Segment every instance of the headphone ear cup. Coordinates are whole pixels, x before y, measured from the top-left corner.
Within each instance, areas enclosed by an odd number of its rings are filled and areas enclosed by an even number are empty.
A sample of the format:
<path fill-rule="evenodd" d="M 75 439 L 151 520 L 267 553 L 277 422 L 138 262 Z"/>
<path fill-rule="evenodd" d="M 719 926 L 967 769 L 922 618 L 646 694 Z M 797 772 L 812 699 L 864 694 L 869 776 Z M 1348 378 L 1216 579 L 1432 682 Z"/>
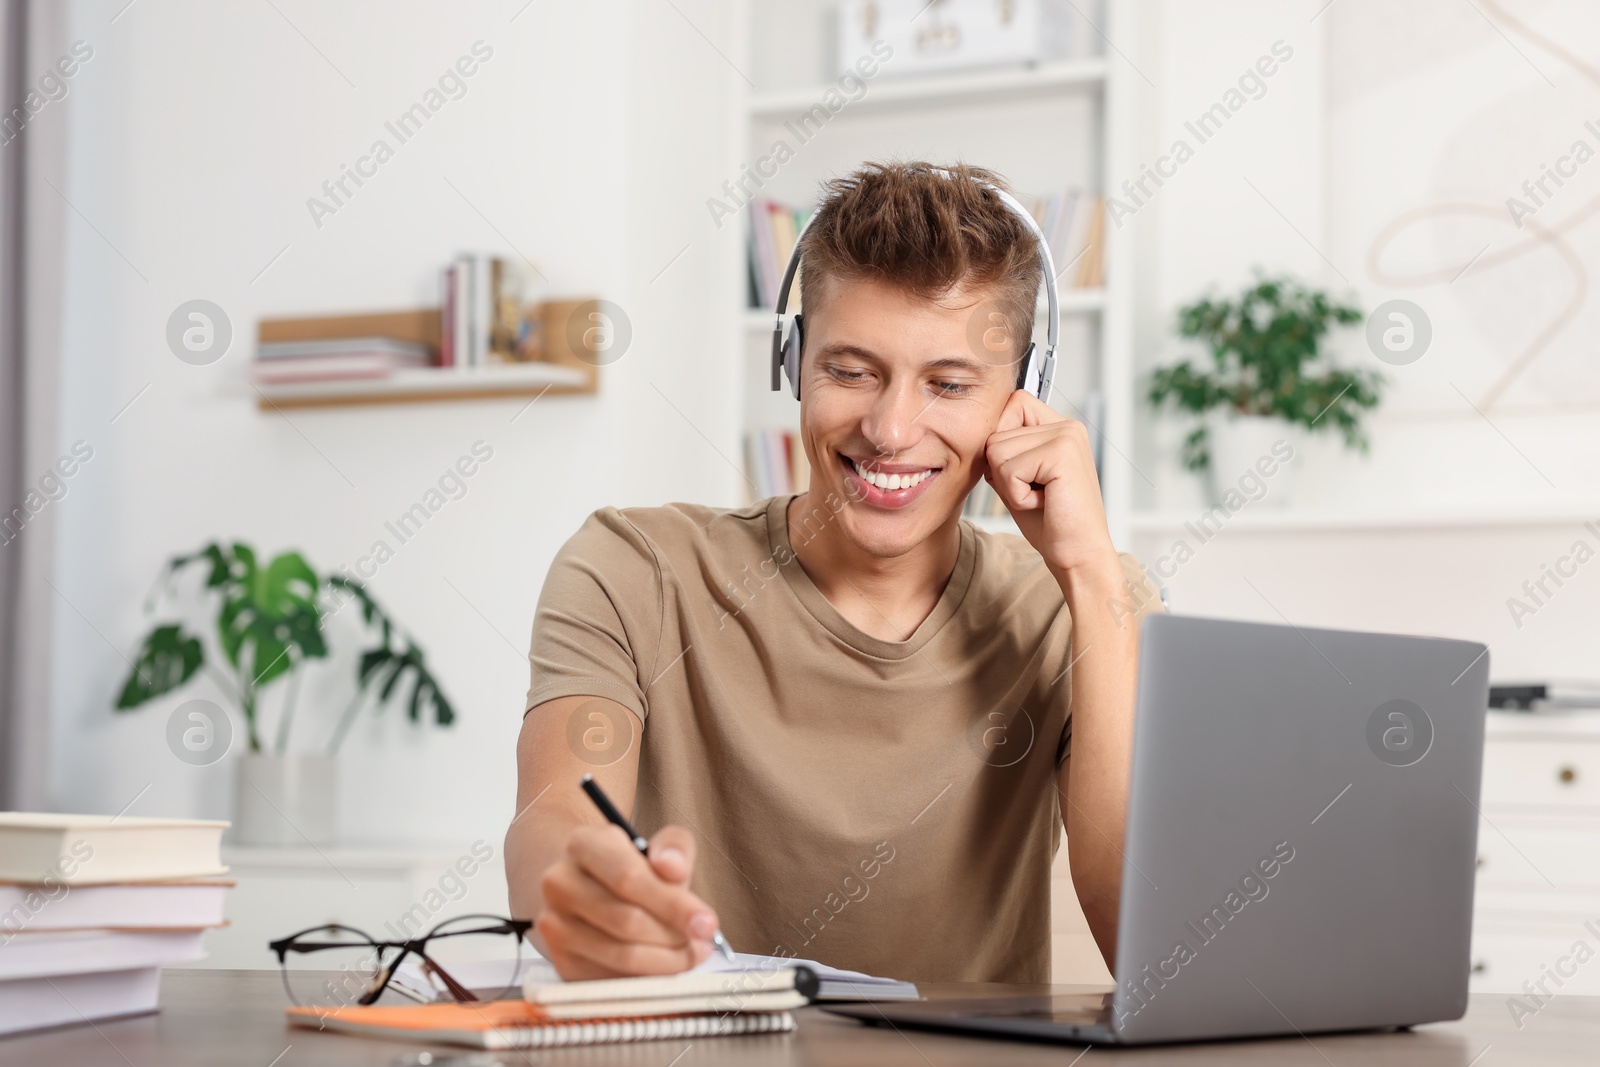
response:
<path fill-rule="evenodd" d="M 797 313 L 793 317 L 792 326 L 783 346 L 783 370 L 790 384 L 792 395 L 798 400 L 800 393 L 800 364 L 803 345 L 803 316 Z"/>

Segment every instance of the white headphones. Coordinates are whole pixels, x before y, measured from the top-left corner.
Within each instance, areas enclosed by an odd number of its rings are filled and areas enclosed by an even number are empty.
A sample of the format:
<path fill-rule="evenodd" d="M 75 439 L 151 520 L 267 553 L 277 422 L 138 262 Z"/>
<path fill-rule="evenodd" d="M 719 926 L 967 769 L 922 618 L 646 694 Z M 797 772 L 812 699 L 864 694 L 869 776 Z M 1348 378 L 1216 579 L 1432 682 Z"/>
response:
<path fill-rule="evenodd" d="M 1043 233 L 1031 214 L 1011 195 L 989 182 L 974 178 L 977 183 L 995 194 L 1008 209 L 1021 219 L 1037 238 L 1048 311 L 1046 346 L 1042 359 L 1035 359 L 1035 345 L 1031 340 L 1021 357 L 1016 388 L 1024 389 L 1047 403 L 1053 377 L 1059 330 L 1059 304 L 1053 261 Z M 783 327 L 789 293 L 800 264 L 803 238 L 818 215 L 814 212 L 799 233 L 783 275 L 776 303 L 776 320 L 772 339 L 771 390 L 781 389 L 780 375 L 788 379 L 793 396 L 798 400 L 800 393 L 800 366 L 804 330 L 801 313 L 794 314 L 792 327 L 785 339 Z M 933 168 L 934 172 L 954 181 L 956 176 L 943 169 Z"/>

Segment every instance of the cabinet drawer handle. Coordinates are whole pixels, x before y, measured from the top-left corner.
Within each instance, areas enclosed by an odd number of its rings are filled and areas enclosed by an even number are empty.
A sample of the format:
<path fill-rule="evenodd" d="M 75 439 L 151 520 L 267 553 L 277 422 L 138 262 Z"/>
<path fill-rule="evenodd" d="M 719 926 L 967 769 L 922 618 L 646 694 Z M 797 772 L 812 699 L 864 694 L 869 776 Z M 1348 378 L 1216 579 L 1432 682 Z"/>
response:
<path fill-rule="evenodd" d="M 1569 785 L 1577 781 L 1578 776 L 1578 772 L 1576 768 L 1570 765 L 1564 765 L 1558 770 L 1557 777 L 1559 781 L 1563 784 Z"/>
<path fill-rule="evenodd" d="M 1471 973 L 1476 974 L 1482 974 L 1486 973 L 1488 969 L 1488 965 L 1486 961 L 1479 960 L 1474 962 L 1471 967 Z"/>
<path fill-rule="evenodd" d="M 1480 854 L 1476 860 L 1476 866 L 1481 869 L 1486 866 L 1487 862 L 1486 858 Z"/>

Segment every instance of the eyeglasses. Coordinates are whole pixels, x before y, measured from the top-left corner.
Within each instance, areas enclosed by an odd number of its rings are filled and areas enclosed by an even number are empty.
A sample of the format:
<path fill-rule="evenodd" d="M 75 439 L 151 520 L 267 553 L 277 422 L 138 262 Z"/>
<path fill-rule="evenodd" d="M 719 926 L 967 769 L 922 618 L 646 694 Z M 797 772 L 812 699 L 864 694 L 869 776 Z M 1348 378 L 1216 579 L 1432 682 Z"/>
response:
<path fill-rule="evenodd" d="M 509 974 L 521 974 L 523 937 L 534 923 L 484 914 L 473 914 L 445 920 L 415 939 L 381 941 L 354 927 L 332 923 L 304 930 L 267 945 L 278 957 L 284 985 L 291 1001 L 299 1006 L 336 1008 L 351 1004 L 371 1005 L 389 988 L 401 963 L 414 954 L 429 990 L 413 989 L 414 983 L 398 982 L 392 988 L 417 1000 L 430 993 L 446 994 L 461 1002 L 502 999 L 517 987 L 514 979 L 502 989 L 473 990 L 446 970 L 445 963 L 460 971 L 463 964 L 475 960 L 516 961 Z"/>

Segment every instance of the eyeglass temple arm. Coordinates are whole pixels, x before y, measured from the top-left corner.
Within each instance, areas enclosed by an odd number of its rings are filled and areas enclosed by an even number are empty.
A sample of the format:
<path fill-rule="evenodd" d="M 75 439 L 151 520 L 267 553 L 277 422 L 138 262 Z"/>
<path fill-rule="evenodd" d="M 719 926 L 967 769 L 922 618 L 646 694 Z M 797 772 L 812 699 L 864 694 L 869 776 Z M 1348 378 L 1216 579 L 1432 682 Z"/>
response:
<path fill-rule="evenodd" d="M 436 961 L 429 956 L 420 946 L 410 950 L 415 952 L 428 968 L 442 980 L 447 990 L 460 1002 L 474 1002 L 479 999 L 473 992 L 462 985 L 454 978 Z M 395 961 L 395 967 L 404 956 L 403 952 Z M 386 974 L 384 983 L 386 986 L 390 975 Z M 389 968 L 392 975 L 393 968 Z"/>
<path fill-rule="evenodd" d="M 376 992 L 380 993 L 386 987 L 392 974 L 407 952 L 415 952 L 419 957 L 443 982 L 448 990 L 459 1002 L 474 1002 L 480 999 L 460 983 L 424 951 L 425 941 L 405 944 L 404 949 L 385 973 L 384 982 Z M 506 920 L 501 931 L 470 931 L 474 933 L 501 932 L 515 933 L 520 939 L 533 924 L 526 920 Z"/>

